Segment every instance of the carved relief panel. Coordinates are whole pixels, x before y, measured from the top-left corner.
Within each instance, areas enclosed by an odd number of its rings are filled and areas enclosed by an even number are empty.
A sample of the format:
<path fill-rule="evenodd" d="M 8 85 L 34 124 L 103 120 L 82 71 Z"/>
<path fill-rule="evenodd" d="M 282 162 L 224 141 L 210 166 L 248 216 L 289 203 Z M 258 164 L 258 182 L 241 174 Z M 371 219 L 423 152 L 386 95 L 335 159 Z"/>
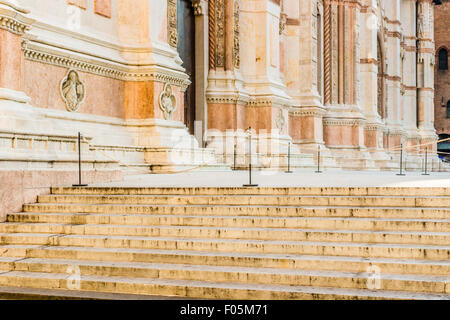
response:
<path fill-rule="evenodd" d="M 171 47 L 176 48 L 177 48 L 178 43 L 177 22 L 177 0 L 167 0 L 167 17 L 168 37 L 168 41 Z"/>
<path fill-rule="evenodd" d="M 84 102 L 85 96 L 85 89 L 84 85 L 81 81 L 78 74 L 75 70 L 70 70 L 61 82 L 60 89 L 60 93 L 68 111 L 73 112 L 77 111 L 82 103 Z"/>
<path fill-rule="evenodd" d="M 159 98 L 159 104 L 160 108 L 163 113 L 165 121 L 166 120 L 171 120 L 172 116 L 172 114 L 176 109 L 177 103 L 175 95 L 173 93 L 171 85 L 167 83 L 168 84 L 165 84 L 164 88 Z"/>
<path fill-rule="evenodd" d="M 236 69 L 240 69 L 240 24 L 239 26 L 240 9 L 239 0 L 235 0 L 234 5 L 234 31 L 233 52 L 233 64 Z"/>

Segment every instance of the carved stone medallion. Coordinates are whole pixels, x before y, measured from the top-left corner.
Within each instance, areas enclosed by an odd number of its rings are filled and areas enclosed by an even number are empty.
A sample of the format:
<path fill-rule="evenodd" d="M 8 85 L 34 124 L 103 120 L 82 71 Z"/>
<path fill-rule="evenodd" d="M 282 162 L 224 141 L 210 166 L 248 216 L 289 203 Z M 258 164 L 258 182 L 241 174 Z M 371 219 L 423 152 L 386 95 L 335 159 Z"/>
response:
<path fill-rule="evenodd" d="M 84 101 L 85 97 L 85 89 L 84 85 L 80 80 L 78 73 L 74 70 L 70 70 L 61 82 L 60 89 L 60 93 L 62 98 L 66 105 L 67 110 L 71 112 L 77 111 L 80 106 Z"/>
<path fill-rule="evenodd" d="M 160 108 L 162 111 L 164 115 L 165 120 L 171 120 L 171 117 L 174 110 L 175 112 L 176 106 L 176 98 L 174 94 L 173 93 L 171 85 L 167 83 L 166 85 L 165 83 L 164 89 L 161 94 L 159 100 Z"/>

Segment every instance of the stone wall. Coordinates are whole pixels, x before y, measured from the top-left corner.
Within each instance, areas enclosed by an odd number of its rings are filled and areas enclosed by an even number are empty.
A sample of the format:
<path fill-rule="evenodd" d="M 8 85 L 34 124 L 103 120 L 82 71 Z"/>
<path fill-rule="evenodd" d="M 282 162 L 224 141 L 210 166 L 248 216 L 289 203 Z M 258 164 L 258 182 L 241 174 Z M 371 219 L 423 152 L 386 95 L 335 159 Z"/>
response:
<path fill-rule="evenodd" d="M 78 171 L 36 170 L 32 171 L 28 170 L 11 170 L 13 171 L 0 170 L 0 222 L 5 221 L 7 213 L 20 212 L 23 204 L 36 202 L 37 196 L 41 194 L 48 194 L 51 186 L 69 186 L 78 183 Z M 122 173 L 119 171 L 89 171 L 83 173 L 83 183 L 102 182 L 116 181 L 122 179 Z"/>
<path fill-rule="evenodd" d="M 435 78 L 435 96 L 434 100 L 435 110 L 435 127 L 438 134 L 450 134 L 450 118 L 447 118 L 447 104 L 450 100 L 450 70 L 439 70 L 439 60 L 438 53 L 441 48 L 445 48 L 450 56 L 450 35 L 448 23 L 450 16 L 450 2 L 446 1 L 440 6 L 435 8 L 435 39 L 436 55 Z"/>

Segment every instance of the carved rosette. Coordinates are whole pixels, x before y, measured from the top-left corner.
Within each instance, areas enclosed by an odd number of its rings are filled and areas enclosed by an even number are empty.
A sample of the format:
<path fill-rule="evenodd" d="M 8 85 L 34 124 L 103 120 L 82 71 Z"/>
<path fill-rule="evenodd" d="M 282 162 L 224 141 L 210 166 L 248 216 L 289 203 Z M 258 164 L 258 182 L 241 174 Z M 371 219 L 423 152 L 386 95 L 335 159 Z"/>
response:
<path fill-rule="evenodd" d="M 76 112 L 85 99 L 85 86 L 81 81 L 78 74 L 75 70 L 70 69 L 67 74 L 62 80 L 60 86 L 60 92 L 62 99 L 66 105 L 66 109 L 71 112 Z"/>
<path fill-rule="evenodd" d="M 159 104 L 160 108 L 163 113 L 165 120 L 171 120 L 172 114 L 176 109 L 177 103 L 175 95 L 173 93 L 172 88 L 170 84 L 166 83 L 162 92 L 159 98 Z"/>
<path fill-rule="evenodd" d="M 167 17 L 168 37 L 168 41 L 171 47 L 176 48 L 177 48 L 178 42 L 177 21 L 177 0 L 167 0 Z"/>
<path fill-rule="evenodd" d="M 236 69 L 240 69 L 240 30 L 239 21 L 240 13 L 239 0 L 235 0 L 234 5 L 234 31 L 233 52 L 233 64 Z"/>

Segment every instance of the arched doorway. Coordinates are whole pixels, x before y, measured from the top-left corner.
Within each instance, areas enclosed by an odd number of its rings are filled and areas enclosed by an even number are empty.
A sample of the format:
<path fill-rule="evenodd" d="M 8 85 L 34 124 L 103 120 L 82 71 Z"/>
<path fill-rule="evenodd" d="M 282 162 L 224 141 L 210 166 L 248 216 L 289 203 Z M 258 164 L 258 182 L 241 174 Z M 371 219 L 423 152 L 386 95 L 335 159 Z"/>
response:
<path fill-rule="evenodd" d="M 177 50 L 183 62 L 182 66 L 186 69 L 186 72 L 189 76 L 191 84 L 187 89 L 184 95 L 184 122 L 191 134 L 194 134 L 195 112 L 196 101 L 195 96 L 195 67 L 196 63 L 195 58 L 195 21 L 194 10 L 191 0 L 177 0 L 177 19 L 178 45 Z"/>

